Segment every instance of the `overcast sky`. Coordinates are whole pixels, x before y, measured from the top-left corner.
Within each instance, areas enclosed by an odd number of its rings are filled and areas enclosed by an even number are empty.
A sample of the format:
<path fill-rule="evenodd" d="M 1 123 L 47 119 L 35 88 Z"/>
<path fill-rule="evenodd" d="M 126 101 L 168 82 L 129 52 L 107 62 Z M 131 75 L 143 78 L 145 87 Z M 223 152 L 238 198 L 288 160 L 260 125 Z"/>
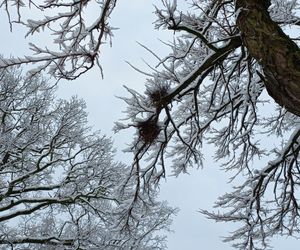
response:
<path fill-rule="evenodd" d="M 98 69 L 94 69 L 74 82 L 61 82 L 58 96 L 66 98 L 76 94 L 86 101 L 89 114 L 89 123 L 114 139 L 114 146 L 118 149 L 117 160 L 130 163 L 132 156 L 121 152 L 131 140 L 133 131 L 127 131 L 114 135 L 112 129 L 114 122 L 123 117 L 122 111 L 127 106 L 115 96 L 128 96 L 122 84 L 140 91 L 144 90 L 145 77 L 129 67 L 127 61 L 140 68 L 147 70 L 142 58 L 151 64 L 155 64 L 155 60 L 140 47 L 136 42 L 144 44 L 162 56 L 168 54 L 168 48 L 162 45 L 159 39 L 166 40 L 172 40 L 172 33 L 167 31 L 160 32 L 153 30 L 153 5 L 160 1 L 138 0 L 120 0 L 111 18 L 111 24 L 119 29 L 114 32 L 113 45 L 111 49 L 108 45 L 102 49 L 101 59 L 104 72 L 104 79 L 102 80 Z M 203 148 L 206 153 L 205 169 L 191 170 L 189 174 L 183 175 L 177 178 L 168 177 L 166 182 L 161 185 L 161 199 L 167 200 L 173 206 L 178 206 L 181 210 L 175 219 L 172 228 L 175 232 L 169 235 L 168 245 L 170 250 L 196 250 L 200 249 L 217 250 L 226 250 L 233 249 L 227 244 L 222 242 L 221 236 L 227 235 L 228 232 L 234 229 L 234 225 L 216 223 L 208 220 L 197 211 L 201 209 L 210 209 L 218 196 L 229 190 L 230 184 L 227 184 L 228 175 L 218 169 L 218 164 L 212 161 L 210 154 L 212 148 Z M 1 52 L 6 55 L 22 55 L 26 50 L 26 42 L 23 38 L 25 33 L 19 28 L 15 28 L 13 34 L 7 34 L 9 27 L 4 25 L 2 21 L 1 32 L 7 38 L 3 40 L 2 34 Z M 295 250 L 299 248 L 297 241 L 281 238 L 273 242 L 275 250 Z M 5 20 L 4 14 L 2 10 L 0 20 Z M 168 173 L 171 174 L 171 170 L 167 169 Z"/>

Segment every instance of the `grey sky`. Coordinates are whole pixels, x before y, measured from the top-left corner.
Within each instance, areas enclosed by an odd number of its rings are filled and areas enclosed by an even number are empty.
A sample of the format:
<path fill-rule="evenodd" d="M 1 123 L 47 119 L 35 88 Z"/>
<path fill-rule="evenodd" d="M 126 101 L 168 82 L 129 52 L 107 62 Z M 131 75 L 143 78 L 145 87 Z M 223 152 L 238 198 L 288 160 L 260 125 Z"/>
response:
<path fill-rule="evenodd" d="M 124 62 L 127 61 L 147 71 L 147 66 L 142 62 L 141 57 L 151 64 L 155 64 L 155 60 L 138 45 L 136 41 L 143 43 L 163 57 L 168 53 L 168 48 L 160 43 L 158 38 L 164 40 L 172 39 L 172 33 L 166 31 L 160 32 L 154 31 L 153 26 L 154 17 L 152 5 L 160 1 L 138 0 L 120 0 L 111 18 L 111 24 L 121 29 L 115 31 L 112 49 L 107 45 L 103 48 L 102 59 L 102 64 L 104 72 L 104 80 L 102 80 L 98 68 L 94 69 L 74 82 L 64 82 L 60 84 L 59 97 L 67 97 L 77 95 L 86 101 L 89 114 L 89 122 L 97 129 L 113 137 L 115 145 L 118 149 L 117 159 L 130 164 L 131 155 L 120 152 L 126 147 L 125 143 L 130 142 L 133 131 L 127 131 L 114 135 L 111 129 L 115 121 L 123 117 L 122 111 L 126 107 L 124 103 L 115 97 L 128 95 L 122 85 L 126 85 L 137 90 L 143 91 L 145 77 L 132 69 Z M 205 249 L 212 250 L 228 250 L 232 249 L 229 245 L 221 242 L 221 236 L 234 229 L 234 225 L 216 223 L 208 220 L 197 211 L 201 208 L 210 209 L 218 196 L 229 190 L 230 184 L 226 184 L 228 175 L 218 169 L 218 164 L 212 161 L 211 157 L 208 153 L 211 149 L 206 148 L 207 154 L 204 169 L 191 170 L 189 175 L 183 175 L 177 178 L 169 177 L 166 182 L 161 185 L 161 199 L 168 200 L 171 205 L 179 207 L 181 210 L 175 220 L 172 228 L 176 232 L 169 235 L 169 250 L 176 250 L 186 249 L 191 250 Z M 7 34 L 9 25 L 4 25 L 6 19 L 2 10 L 1 15 L 2 24 L 1 29 L 1 34 L 5 34 L 6 39 L 2 39 L 1 53 L 8 55 L 22 55 L 27 46 L 22 38 L 24 34 L 22 30 L 16 27 L 14 29 L 15 34 Z M 283 238 L 274 240 L 273 246 L 275 250 L 294 250 L 298 249 L 297 241 Z"/>

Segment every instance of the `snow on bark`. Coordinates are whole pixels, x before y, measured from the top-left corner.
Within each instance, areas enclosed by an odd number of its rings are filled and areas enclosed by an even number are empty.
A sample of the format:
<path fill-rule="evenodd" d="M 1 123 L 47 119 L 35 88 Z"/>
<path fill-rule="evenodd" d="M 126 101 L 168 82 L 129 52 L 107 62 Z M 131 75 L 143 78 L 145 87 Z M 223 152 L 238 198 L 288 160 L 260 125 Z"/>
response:
<path fill-rule="evenodd" d="M 136 136 L 127 150 L 135 155 L 132 168 L 140 182 L 150 189 L 171 172 L 175 175 L 188 172 L 189 167 L 202 166 L 206 144 L 214 144 L 216 164 L 226 171 L 232 173 L 231 182 L 239 184 L 230 192 L 220 197 L 216 204 L 216 212 L 200 210 L 211 219 L 223 222 L 237 222 L 237 229 L 224 239 L 239 249 L 265 249 L 269 247 L 269 239 L 276 234 L 285 235 L 296 235 L 299 230 L 299 194 L 298 190 L 300 173 L 299 158 L 299 126 L 300 122 L 297 111 L 300 106 L 297 101 L 298 89 L 299 64 L 296 59 L 298 55 L 298 38 L 293 39 L 282 33 L 286 26 L 299 24 L 299 1 L 273 1 L 271 6 L 268 1 L 222 1 L 207 1 L 189 1 L 191 7 L 188 12 L 181 10 L 167 1 L 163 1 L 163 8 L 156 7 L 156 28 L 168 29 L 175 33 L 173 42 L 167 44 L 170 49 L 170 54 L 162 59 L 148 48 L 144 46 L 158 61 L 157 66 L 152 73 L 146 72 L 146 91 L 142 94 L 130 90 L 131 97 L 124 99 L 128 106 L 126 111 L 128 122 L 116 123 L 116 130 L 131 127 L 137 128 Z M 151 144 L 140 137 L 137 123 L 153 121 L 160 125 L 160 130 Z M 264 34 L 264 30 L 268 28 L 269 22 L 265 27 L 262 17 L 268 7 L 276 33 L 274 36 L 284 38 L 279 45 L 276 39 L 270 42 L 271 32 Z M 159 108 L 151 102 L 151 92 L 159 92 L 164 86 L 169 90 L 161 99 Z M 287 50 L 281 50 L 280 44 L 295 52 L 295 57 L 281 54 Z M 274 145 L 264 145 L 267 137 L 274 139 Z M 265 51 L 264 56 L 258 56 L 261 51 Z M 281 106 L 274 104 L 273 97 Z M 279 102 L 276 93 L 281 97 Z M 261 7 L 258 11 L 256 5 Z M 288 106 L 284 101 L 290 102 Z M 268 97 L 266 90 L 270 93 Z"/>

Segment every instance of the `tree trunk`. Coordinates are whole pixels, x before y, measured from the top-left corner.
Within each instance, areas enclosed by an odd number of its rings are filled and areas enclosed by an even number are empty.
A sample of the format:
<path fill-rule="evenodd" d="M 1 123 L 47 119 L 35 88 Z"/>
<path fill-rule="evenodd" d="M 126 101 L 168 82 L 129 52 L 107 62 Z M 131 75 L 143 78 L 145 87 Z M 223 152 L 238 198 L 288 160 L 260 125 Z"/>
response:
<path fill-rule="evenodd" d="M 265 86 L 270 96 L 280 105 L 295 115 L 300 116 L 300 50 L 296 43 L 291 40 L 271 18 L 267 10 L 269 6 L 269 0 L 236 0 L 237 18 L 237 25 L 242 35 L 242 39 L 244 44 L 248 50 L 250 55 L 257 60 L 262 67 L 265 78 Z"/>

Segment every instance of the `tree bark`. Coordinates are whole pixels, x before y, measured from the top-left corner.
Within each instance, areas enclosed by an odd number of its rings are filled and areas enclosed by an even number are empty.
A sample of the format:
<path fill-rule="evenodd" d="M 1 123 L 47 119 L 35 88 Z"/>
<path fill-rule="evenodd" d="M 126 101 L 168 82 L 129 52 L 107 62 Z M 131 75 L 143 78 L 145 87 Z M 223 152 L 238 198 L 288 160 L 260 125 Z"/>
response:
<path fill-rule="evenodd" d="M 300 117 L 300 50 L 296 43 L 290 39 L 290 37 L 284 33 L 277 23 L 272 20 L 267 9 L 268 9 L 270 2 L 269 0 L 236 0 L 237 18 L 237 24 L 242 36 L 243 43 L 253 58 L 255 58 L 262 67 L 265 78 L 265 86 L 270 96 L 281 106 L 285 108 L 290 112 Z"/>

